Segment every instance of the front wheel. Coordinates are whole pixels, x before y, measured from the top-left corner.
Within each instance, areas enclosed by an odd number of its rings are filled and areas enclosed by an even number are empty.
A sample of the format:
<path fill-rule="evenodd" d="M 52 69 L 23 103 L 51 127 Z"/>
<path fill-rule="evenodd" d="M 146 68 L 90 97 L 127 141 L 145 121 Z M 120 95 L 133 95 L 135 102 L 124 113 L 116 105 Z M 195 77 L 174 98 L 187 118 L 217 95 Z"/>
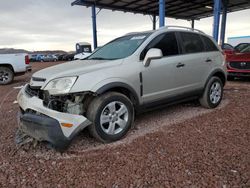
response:
<path fill-rule="evenodd" d="M 223 86 L 222 82 L 220 78 L 213 76 L 208 82 L 205 88 L 204 92 L 202 96 L 199 100 L 201 105 L 206 108 L 213 108 L 217 107 L 220 103 L 222 99 L 223 95 Z"/>
<path fill-rule="evenodd" d="M 12 82 L 14 78 L 14 72 L 8 67 L 0 67 L 0 85 L 4 85 L 8 84 Z"/>
<path fill-rule="evenodd" d="M 89 127 L 90 133 L 97 139 L 102 142 L 112 142 L 120 139 L 126 135 L 130 128 L 134 120 L 134 110 L 133 106 L 131 102 L 125 95 L 115 92 L 109 92 L 98 97 L 93 100 L 89 106 L 87 113 L 87 118 L 93 123 Z"/>

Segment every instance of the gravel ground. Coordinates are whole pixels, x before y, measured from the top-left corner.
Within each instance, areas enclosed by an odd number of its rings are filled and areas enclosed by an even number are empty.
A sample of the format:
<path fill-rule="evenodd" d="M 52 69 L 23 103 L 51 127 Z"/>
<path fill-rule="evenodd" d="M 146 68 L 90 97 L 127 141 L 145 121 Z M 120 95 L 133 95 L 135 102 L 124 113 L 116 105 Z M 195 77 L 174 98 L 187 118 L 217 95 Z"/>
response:
<path fill-rule="evenodd" d="M 29 80 L 32 73 L 16 78 L 12 85 L 0 86 L 0 183 L 0 187 L 158 187 L 220 187 L 224 188 L 231 187 L 250 187 L 250 81 L 240 81 L 228 82 L 225 88 L 225 95 L 222 104 L 215 110 L 204 109 L 194 102 L 176 105 L 167 108 L 146 113 L 138 116 L 133 128 L 125 138 L 120 141 L 109 144 L 102 144 L 97 142 L 89 136 L 88 132 L 84 131 L 75 138 L 70 148 L 65 153 L 59 153 L 50 148 L 44 143 L 40 143 L 36 146 L 28 145 L 17 149 L 14 140 L 17 124 L 16 116 L 18 109 L 15 99 L 20 87 Z M 33 72 L 52 65 L 57 63 L 33 63 Z"/>

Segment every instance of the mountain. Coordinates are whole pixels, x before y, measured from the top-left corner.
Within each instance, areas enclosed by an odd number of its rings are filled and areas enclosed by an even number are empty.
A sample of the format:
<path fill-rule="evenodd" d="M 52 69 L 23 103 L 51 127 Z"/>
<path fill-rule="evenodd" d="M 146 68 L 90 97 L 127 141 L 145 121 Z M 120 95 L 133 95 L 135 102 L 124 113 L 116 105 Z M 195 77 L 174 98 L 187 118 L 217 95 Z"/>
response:
<path fill-rule="evenodd" d="M 29 51 L 22 49 L 7 48 L 4 48 L 0 49 L 0 54 L 13 54 L 20 53 L 35 54 L 66 54 L 67 52 L 60 50 L 53 50 L 37 51 Z"/>
<path fill-rule="evenodd" d="M 35 51 L 28 53 L 31 54 L 64 54 L 68 53 L 68 52 L 60 50 L 51 50 L 53 51 L 49 50 L 45 50 L 47 51 Z"/>
<path fill-rule="evenodd" d="M 0 54 L 8 54 L 23 53 L 31 53 L 28 51 L 23 49 L 19 49 L 7 48 L 2 48 L 4 49 L 0 49 Z"/>

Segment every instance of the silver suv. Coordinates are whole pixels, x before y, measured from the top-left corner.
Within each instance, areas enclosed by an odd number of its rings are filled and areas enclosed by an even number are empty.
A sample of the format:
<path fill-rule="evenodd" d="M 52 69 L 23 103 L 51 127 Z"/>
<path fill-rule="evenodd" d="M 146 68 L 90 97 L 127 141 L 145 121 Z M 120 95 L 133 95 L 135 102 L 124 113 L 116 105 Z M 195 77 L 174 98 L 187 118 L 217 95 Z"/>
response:
<path fill-rule="evenodd" d="M 225 61 L 221 50 L 212 38 L 200 31 L 187 28 L 171 26 L 154 31 L 127 34 L 110 42 L 98 50 L 86 59 L 62 64 L 36 72 L 32 77 L 30 83 L 25 86 L 18 95 L 18 101 L 21 110 L 20 117 L 20 129 L 26 134 L 40 141 L 47 141 L 53 144 L 58 149 L 63 149 L 67 147 L 74 136 L 87 126 L 94 137 L 103 142 L 111 142 L 121 139 L 129 130 L 137 113 L 150 108 L 184 100 L 199 99 L 201 105 L 207 108 L 214 108 L 220 104 L 226 79 L 226 72 Z"/>

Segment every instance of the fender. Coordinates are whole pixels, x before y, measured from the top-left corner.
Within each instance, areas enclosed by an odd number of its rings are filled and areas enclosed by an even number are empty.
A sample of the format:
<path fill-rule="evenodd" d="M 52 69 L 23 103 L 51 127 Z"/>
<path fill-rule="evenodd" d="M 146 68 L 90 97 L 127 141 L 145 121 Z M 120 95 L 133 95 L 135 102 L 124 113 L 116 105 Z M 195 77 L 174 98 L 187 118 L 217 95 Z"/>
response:
<path fill-rule="evenodd" d="M 118 88 L 116 87 L 124 88 L 131 92 L 131 93 L 135 99 L 136 100 L 136 104 L 139 105 L 140 103 L 139 98 L 135 90 L 129 85 L 125 83 L 121 82 L 112 82 L 110 83 L 105 85 L 100 88 L 95 92 L 98 94 L 102 94 L 109 90 L 113 88 Z"/>
<path fill-rule="evenodd" d="M 208 82 L 211 78 L 212 77 L 216 74 L 218 73 L 223 75 L 225 83 L 227 79 L 225 72 L 221 69 L 216 68 L 218 69 L 213 70 L 209 75 L 204 86 L 205 89 L 205 85 L 206 86 Z"/>
<path fill-rule="evenodd" d="M 12 69 L 13 73 L 15 73 L 14 68 L 11 64 L 5 63 L 1 64 L 0 62 L 0 66 L 5 67 L 10 67 L 8 68 Z"/>

